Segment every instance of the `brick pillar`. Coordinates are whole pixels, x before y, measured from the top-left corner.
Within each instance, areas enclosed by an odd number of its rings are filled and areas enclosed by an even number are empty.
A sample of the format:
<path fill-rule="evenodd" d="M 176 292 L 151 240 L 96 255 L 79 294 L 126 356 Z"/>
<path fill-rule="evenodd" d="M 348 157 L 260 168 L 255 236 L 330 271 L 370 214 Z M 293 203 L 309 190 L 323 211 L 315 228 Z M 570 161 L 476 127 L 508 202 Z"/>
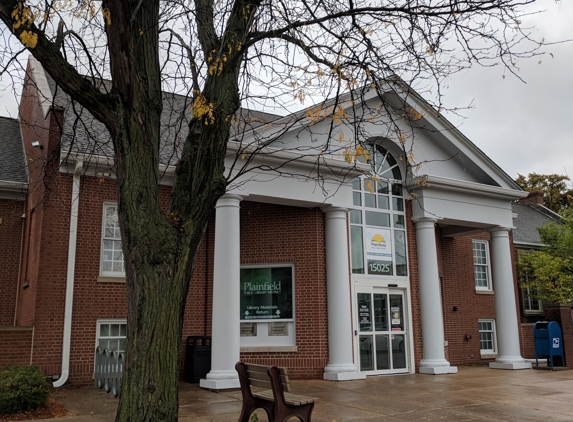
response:
<path fill-rule="evenodd" d="M 544 316 L 547 321 L 554 321 L 558 322 L 562 330 L 563 340 L 563 344 L 565 359 L 565 365 L 569 366 L 573 365 L 573 319 L 571 306 L 567 305 L 557 305 L 545 309 Z"/>

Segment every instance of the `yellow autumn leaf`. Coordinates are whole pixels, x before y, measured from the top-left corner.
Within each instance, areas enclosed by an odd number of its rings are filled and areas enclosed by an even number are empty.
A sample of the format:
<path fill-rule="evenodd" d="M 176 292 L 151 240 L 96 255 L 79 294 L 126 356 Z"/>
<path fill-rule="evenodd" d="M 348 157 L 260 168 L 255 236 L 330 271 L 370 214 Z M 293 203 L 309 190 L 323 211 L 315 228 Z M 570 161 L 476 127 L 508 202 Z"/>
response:
<path fill-rule="evenodd" d="M 33 31 L 24 30 L 20 35 L 20 39 L 23 45 L 29 48 L 34 48 L 37 44 L 38 40 L 38 36 L 37 34 L 32 32 Z"/>

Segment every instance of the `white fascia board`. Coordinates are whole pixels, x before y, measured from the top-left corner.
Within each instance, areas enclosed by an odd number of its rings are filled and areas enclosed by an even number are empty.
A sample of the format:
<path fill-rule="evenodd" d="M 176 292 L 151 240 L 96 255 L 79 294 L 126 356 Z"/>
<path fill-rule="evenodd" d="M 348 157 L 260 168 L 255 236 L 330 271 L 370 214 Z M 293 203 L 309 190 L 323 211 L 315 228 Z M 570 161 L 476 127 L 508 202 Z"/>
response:
<path fill-rule="evenodd" d="M 433 189 L 469 193 L 484 196 L 504 199 L 512 201 L 527 197 L 529 193 L 522 190 L 517 190 L 488 185 L 472 182 L 458 180 L 429 175 L 408 179 L 407 183 L 408 189 L 414 191 L 418 190 Z"/>
<path fill-rule="evenodd" d="M 74 174 L 76 170 L 76 164 L 82 162 L 83 174 L 91 175 L 95 175 L 96 172 L 109 171 L 113 168 L 114 162 L 112 157 L 90 154 L 85 154 L 73 153 L 69 151 L 62 151 L 60 160 L 59 171 L 65 174 Z"/>
<path fill-rule="evenodd" d="M 0 180 L 0 189 L 2 189 L 14 191 L 26 191 L 28 188 L 28 184 L 23 182 L 19 182 L 7 181 Z"/>
<path fill-rule="evenodd" d="M 521 247 L 535 249 L 540 249 L 548 245 L 545 245 L 547 244 L 533 242 L 515 241 L 513 241 L 513 245 L 517 247 Z"/>
<path fill-rule="evenodd" d="M 558 220 L 561 222 L 563 222 L 563 220 L 561 216 L 556 212 L 551 209 L 550 209 L 543 204 L 536 204 L 537 206 L 541 206 L 545 211 L 548 214 L 552 215 L 554 219 Z M 527 193 L 529 193 L 528 191 Z"/>
<path fill-rule="evenodd" d="M 84 154 L 70 153 L 65 151 L 60 155 L 66 159 L 60 159 L 60 164 L 59 171 L 64 174 L 75 174 L 76 163 L 81 162 L 83 167 L 83 175 L 99 177 L 101 176 L 115 179 L 116 175 L 113 169 L 114 163 L 113 158 L 107 156 L 103 156 L 91 154 Z M 159 166 L 159 174 L 163 175 L 160 180 L 160 185 L 172 185 L 172 177 L 175 170 L 175 166 L 168 166 L 161 164 Z"/>
<path fill-rule="evenodd" d="M 264 160 L 266 164 L 270 164 L 279 165 L 286 162 L 292 165 L 312 170 L 316 168 L 317 161 L 319 158 L 319 154 L 314 155 L 310 154 L 306 155 L 278 148 L 264 147 L 257 152 L 254 161 L 259 161 Z M 326 170 L 329 174 L 337 175 L 341 171 L 345 176 L 356 177 L 365 174 L 372 170 L 371 165 L 358 162 L 350 164 L 343 160 L 325 154 L 322 158 L 322 169 Z M 228 158 L 234 156 L 243 151 L 247 154 L 255 152 L 258 148 L 256 145 L 241 146 L 240 142 L 229 141 L 227 148 L 227 153 L 232 152 L 232 154 L 227 154 Z"/>

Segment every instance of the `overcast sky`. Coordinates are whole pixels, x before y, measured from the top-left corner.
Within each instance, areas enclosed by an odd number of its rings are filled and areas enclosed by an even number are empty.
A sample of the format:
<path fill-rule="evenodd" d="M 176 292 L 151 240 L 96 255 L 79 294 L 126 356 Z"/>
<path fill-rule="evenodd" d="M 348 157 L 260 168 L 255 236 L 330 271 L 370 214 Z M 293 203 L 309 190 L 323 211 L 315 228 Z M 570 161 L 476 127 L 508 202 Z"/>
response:
<path fill-rule="evenodd" d="M 446 116 L 471 140 L 511 177 L 532 172 L 568 174 L 573 179 L 573 42 L 547 47 L 547 52 L 553 53 L 553 58 L 547 55 L 518 63 L 519 73 L 526 83 L 511 75 L 501 67 L 491 68 L 474 68 L 461 74 L 452 76 L 444 100 L 446 106 L 462 108 L 473 102 L 473 108 L 462 112 L 465 118 L 461 119 L 451 115 Z M 547 9 L 544 13 L 523 20 L 523 26 L 536 26 L 538 38 L 544 37 L 546 42 L 573 39 L 573 1 L 542 0 L 534 5 L 534 10 Z M 10 88 L 0 91 L 0 115 L 17 117 L 16 104 Z M 1 87 L 6 88 L 4 80 Z"/>
<path fill-rule="evenodd" d="M 446 116 L 473 142 L 507 173 L 514 179 L 518 173 L 525 175 L 532 172 L 547 174 L 551 173 L 568 174 L 573 180 L 573 42 L 547 47 L 547 51 L 553 53 L 554 59 L 550 55 L 519 62 L 519 74 L 526 83 L 510 75 L 501 68 L 474 68 L 464 73 L 453 76 L 445 93 L 445 104 L 450 107 L 465 107 L 473 101 L 474 108 L 463 112 L 465 119 L 458 119 L 453 116 Z M 547 12 L 523 20 L 525 25 L 535 23 L 540 38 L 544 37 L 546 42 L 568 39 L 573 40 L 573 2 L 569 0 L 559 2 L 545 0 L 535 5 L 537 9 L 546 8 Z"/>

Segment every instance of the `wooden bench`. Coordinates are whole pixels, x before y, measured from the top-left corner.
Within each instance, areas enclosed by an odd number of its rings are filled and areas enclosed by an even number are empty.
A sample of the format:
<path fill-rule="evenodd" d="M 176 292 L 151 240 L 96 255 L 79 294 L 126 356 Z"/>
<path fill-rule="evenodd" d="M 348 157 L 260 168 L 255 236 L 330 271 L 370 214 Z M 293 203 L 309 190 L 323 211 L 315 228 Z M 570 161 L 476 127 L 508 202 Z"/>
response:
<path fill-rule="evenodd" d="M 243 400 L 242 411 L 238 422 L 248 422 L 253 410 L 260 408 L 264 409 L 270 422 L 285 422 L 292 417 L 296 417 L 303 422 L 310 422 L 314 403 L 318 399 L 292 394 L 290 392 L 290 386 L 286 368 L 281 368 L 274 366 L 269 367 L 238 362 L 235 367 L 238 372 Z M 260 391 L 252 391 L 251 387 L 264 388 Z"/>

